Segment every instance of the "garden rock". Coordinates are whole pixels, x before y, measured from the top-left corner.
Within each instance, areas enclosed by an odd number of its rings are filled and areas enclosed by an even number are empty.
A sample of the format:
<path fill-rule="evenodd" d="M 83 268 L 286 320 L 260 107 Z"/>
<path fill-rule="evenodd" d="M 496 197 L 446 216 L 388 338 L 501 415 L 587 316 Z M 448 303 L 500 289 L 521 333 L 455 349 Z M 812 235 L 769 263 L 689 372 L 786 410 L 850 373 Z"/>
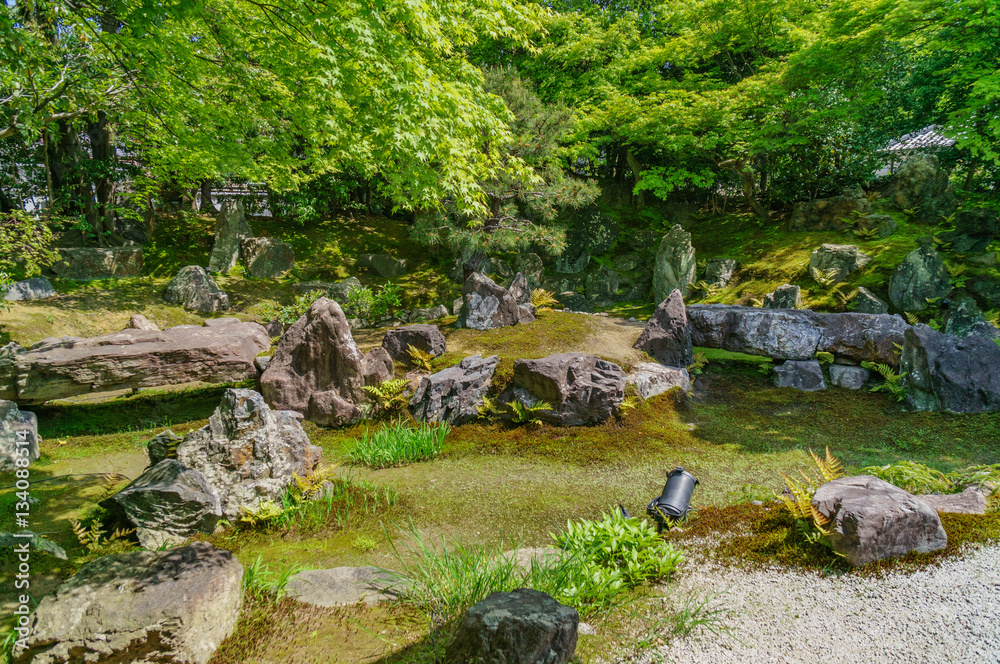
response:
<path fill-rule="evenodd" d="M 284 332 L 284 326 L 279 320 L 274 319 L 263 325 L 266 332 L 270 338 L 280 338 Z"/>
<path fill-rule="evenodd" d="M 48 279 L 41 277 L 19 281 L 12 284 L 5 295 L 3 300 L 10 301 L 28 301 L 48 299 L 58 296 Z"/>
<path fill-rule="evenodd" d="M 241 323 L 240 319 L 236 317 L 220 317 L 218 318 L 212 318 L 204 320 L 203 325 L 205 327 L 211 327 L 213 328 L 226 326 Z"/>
<path fill-rule="evenodd" d="M 587 250 L 587 239 L 581 232 L 569 231 L 565 234 L 567 242 L 564 251 L 554 260 L 553 269 L 556 273 L 575 274 L 582 272 L 590 263 L 591 255 Z"/>
<path fill-rule="evenodd" d="M 599 266 L 596 270 L 588 274 L 586 278 L 586 294 L 593 301 L 608 301 L 612 299 L 619 287 L 619 275 L 615 271 L 603 266 Z"/>
<path fill-rule="evenodd" d="M 520 589 L 512 592 L 495 592 L 470 608 L 447 646 L 445 660 L 451 664 L 465 664 L 470 661 L 482 664 L 567 664 L 574 654 L 578 636 L 579 615 L 575 609 L 560 604 L 546 593 L 530 589 Z"/>
<path fill-rule="evenodd" d="M 817 351 L 833 353 L 839 358 L 859 363 L 863 361 L 879 362 L 895 366 L 898 362 L 897 347 L 903 344 L 905 331 L 911 327 L 900 316 L 867 314 L 849 312 L 832 314 L 817 314 L 815 319 L 820 331 L 820 338 L 817 344 Z"/>
<path fill-rule="evenodd" d="M 841 388 L 857 390 L 863 388 L 867 382 L 870 376 L 870 370 L 857 366 L 834 364 L 829 367 L 830 380 L 833 385 Z"/>
<path fill-rule="evenodd" d="M 172 430 L 168 429 L 153 437 L 147 444 L 147 455 L 149 459 L 149 467 L 154 466 L 164 459 L 175 459 L 177 446 L 184 439 L 176 434 Z"/>
<path fill-rule="evenodd" d="M 150 550 L 156 550 L 163 546 L 175 546 L 183 543 L 192 535 L 198 533 L 212 534 L 222 515 L 220 499 L 201 472 L 186 468 L 175 459 L 164 459 L 147 470 L 118 493 L 99 504 L 110 512 L 112 518 L 134 530 L 142 546 Z"/>
<path fill-rule="evenodd" d="M 376 385 L 393 377 L 393 361 L 381 347 L 363 355 L 354 341 L 348 322 L 339 304 L 327 298 L 318 298 L 300 319 L 284 333 L 260 381 L 264 399 L 276 409 L 297 411 L 319 425 L 340 425 L 356 420 L 361 414 L 359 406 L 367 402 L 363 386 Z"/>
<path fill-rule="evenodd" d="M 737 268 L 737 263 L 734 259 L 728 258 L 717 257 L 709 260 L 706 266 L 705 275 L 705 281 L 713 286 L 721 288 L 726 287 L 732 279 Z"/>
<path fill-rule="evenodd" d="M 860 313 L 879 314 L 887 314 L 889 309 L 889 305 L 865 287 L 858 287 L 856 296 L 853 299 L 854 310 Z"/>
<path fill-rule="evenodd" d="M 81 281 L 114 278 L 126 278 L 140 276 L 143 265 L 143 255 L 140 246 L 125 247 L 95 248 L 91 247 L 58 249 L 60 259 L 51 266 L 51 270 L 59 277 Z"/>
<path fill-rule="evenodd" d="M 530 287 L 526 276 L 522 273 L 518 272 L 514 277 L 508 289 L 508 291 L 518 305 L 530 304 L 532 291 Z"/>
<path fill-rule="evenodd" d="M 452 314 L 456 316 L 460 315 L 462 307 L 464 306 L 464 298 L 460 297 L 455 299 L 452 304 Z"/>
<path fill-rule="evenodd" d="M 328 569 L 308 570 L 300 572 L 291 578 L 286 587 L 288 596 L 298 601 L 312 606 L 323 607 L 350 606 L 362 602 L 369 606 L 398 598 L 398 593 L 394 588 L 400 584 L 392 574 L 370 566 L 362 567 L 340 567 Z"/>
<path fill-rule="evenodd" d="M 939 513 L 966 514 L 976 514 L 981 515 L 986 513 L 987 503 L 985 494 L 974 487 L 969 487 L 958 494 L 950 494 L 918 495 L 917 498 Z"/>
<path fill-rule="evenodd" d="M 483 358 L 477 354 L 465 358 L 457 365 L 428 376 L 421 377 L 418 385 L 409 403 L 410 412 L 417 421 L 447 422 L 453 424 L 461 424 L 474 420 L 479 416 L 478 408 L 483 402 L 483 398 L 490 386 L 499 358 L 495 355 Z"/>
<path fill-rule="evenodd" d="M 917 325 L 906 330 L 900 370 L 906 373 L 902 382 L 906 389 L 906 404 L 910 409 L 920 411 L 947 411 L 959 413 L 974 413 L 1000 410 L 1000 345 L 985 337 L 974 335 L 962 338 L 938 332 L 925 325 Z"/>
<path fill-rule="evenodd" d="M 259 356 L 254 360 L 254 364 L 260 374 L 262 375 L 271 359 L 271 356 L 264 355 L 266 356 Z"/>
<path fill-rule="evenodd" d="M 348 303 L 350 293 L 354 290 L 364 287 L 357 277 L 349 277 L 341 281 L 330 284 L 327 289 L 328 296 L 338 302 Z"/>
<path fill-rule="evenodd" d="M 812 504 L 830 523 L 831 533 L 829 538 L 832 548 L 855 567 L 886 558 L 905 555 L 912 552 L 926 553 L 944 548 L 948 542 L 938 514 L 925 503 L 909 493 L 875 477 L 862 475 L 837 479 L 819 486 L 813 497 Z"/>
<path fill-rule="evenodd" d="M 39 444 L 40 438 L 37 431 L 37 419 L 34 413 L 19 410 L 17 404 L 12 401 L 0 399 L 0 472 L 12 472 L 15 468 L 15 459 L 25 459 L 30 464 L 39 458 L 40 454 Z"/>
<path fill-rule="evenodd" d="M 218 496 L 225 519 L 239 518 L 245 512 L 259 509 L 261 501 L 280 503 L 281 496 L 295 478 L 310 476 L 321 460 L 322 449 L 311 444 L 298 419 L 288 411 L 272 411 L 259 393 L 252 390 L 231 388 L 226 390 L 219 405 L 205 426 L 187 434 L 177 446 L 176 459 L 186 468 L 199 471 Z"/>
<path fill-rule="evenodd" d="M 204 268 L 197 266 L 188 266 L 181 269 L 168 285 L 164 292 L 163 296 L 166 301 L 173 304 L 177 304 L 190 311 L 206 314 L 228 310 L 230 305 L 228 294 L 222 290 Z"/>
<path fill-rule="evenodd" d="M 411 322 L 417 322 L 425 320 L 437 320 L 448 316 L 451 314 L 443 304 L 433 308 L 416 308 L 412 310 L 407 318 Z"/>
<path fill-rule="evenodd" d="M 255 237 L 246 220 L 245 209 L 241 201 L 230 199 L 223 202 L 214 224 L 214 241 L 210 256 L 208 270 L 215 273 L 226 273 L 237 264 L 243 239 Z"/>
<path fill-rule="evenodd" d="M 852 218 L 860 214 L 865 215 L 871 211 L 871 204 L 861 189 L 850 191 L 845 191 L 842 195 L 824 199 L 795 203 L 793 207 L 789 223 L 790 229 L 794 231 L 815 230 L 841 230 L 845 228 L 844 220 Z"/>
<path fill-rule="evenodd" d="M 544 266 L 541 257 L 534 253 L 527 253 L 525 254 L 520 254 L 515 261 L 515 269 L 524 275 L 531 289 L 540 287 L 544 277 Z"/>
<path fill-rule="evenodd" d="M 696 283 L 697 267 L 695 259 L 695 251 L 691 243 L 691 235 L 679 225 L 674 225 L 660 242 L 655 261 L 653 277 L 653 290 L 656 301 L 661 302 L 667 298 L 672 291 L 676 289 L 681 291 L 682 296 L 686 295 L 691 284 Z"/>
<path fill-rule="evenodd" d="M 941 234 L 942 239 L 951 243 L 950 249 L 959 253 L 978 253 L 986 251 L 992 242 L 1000 236 L 1000 216 L 997 211 L 990 208 L 974 208 L 955 212 L 955 230 Z"/>
<path fill-rule="evenodd" d="M 534 406 L 540 401 L 546 402 L 552 406 L 552 410 L 538 411 L 537 416 L 544 421 L 563 426 L 575 426 L 602 422 L 617 414 L 624 397 L 625 373 L 618 365 L 595 356 L 578 353 L 561 353 L 538 359 L 519 359 L 514 362 L 512 386 L 521 390 L 514 390 L 514 396 L 526 406 Z"/>
<path fill-rule="evenodd" d="M 130 319 L 126 329 L 133 329 L 143 331 L 159 331 L 158 327 L 144 316 L 140 314 L 135 314 L 130 317 Z"/>
<path fill-rule="evenodd" d="M 397 259 L 385 254 L 360 254 L 356 261 L 357 268 L 366 268 L 385 278 L 395 277 L 404 274 L 407 270 L 407 261 L 404 259 Z"/>
<path fill-rule="evenodd" d="M 242 566 L 230 552 L 216 549 L 206 542 L 197 542 L 188 546 L 160 552 L 142 551 L 106 556 L 88 564 L 58 588 L 55 594 L 43 598 L 31 617 L 26 647 L 15 651 L 14 662 L 21 664 L 88 662 L 109 664 L 121 662 L 179 664 L 205 664 L 236 626 L 242 603 Z"/>
<path fill-rule="evenodd" d="M 871 257 L 861 252 L 857 245 L 824 244 L 810 254 L 809 271 L 812 278 L 818 282 L 836 284 L 844 280 L 856 271 L 863 268 L 871 262 Z"/>
<path fill-rule="evenodd" d="M 294 251 L 290 245 L 270 237 L 245 238 L 241 243 L 242 259 L 250 277 L 258 279 L 275 279 L 290 271 L 294 266 Z"/>
<path fill-rule="evenodd" d="M 894 234 L 897 228 L 897 223 L 890 215 L 872 214 L 860 218 L 855 226 L 859 231 L 873 232 L 876 238 L 883 239 L 889 237 Z"/>
<path fill-rule="evenodd" d="M 693 345 L 745 353 L 780 359 L 806 360 L 814 357 L 820 336 L 814 313 L 808 310 L 770 309 L 725 305 L 689 305 L 686 311 L 691 329 Z"/>
<path fill-rule="evenodd" d="M 686 368 L 667 367 L 657 363 L 639 363 L 634 366 L 633 371 L 626 376 L 626 385 L 634 386 L 637 392 L 644 400 L 665 393 L 675 387 L 679 387 L 686 393 L 690 388 L 690 377 Z"/>
<path fill-rule="evenodd" d="M 638 253 L 628 253 L 627 254 L 617 255 L 612 258 L 612 266 L 615 271 L 620 272 L 630 272 L 639 269 L 643 264 L 643 259 Z"/>
<path fill-rule="evenodd" d="M 594 254 L 601 255 L 611 250 L 617 242 L 621 229 L 619 223 L 614 219 L 603 215 L 598 211 L 592 208 L 581 215 L 582 219 L 580 226 L 584 235 L 587 249 Z"/>
<path fill-rule="evenodd" d="M 92 338 L 71 338 L 43 340 L 27 351 L 11 355 L 15 377 L 18 403 L 36 403 L 83 394 L 128 388 L 135 389 L 193 382 L 220 383 L 234 382 L 256 377 L 254 357 L 270 348 L 270 340 L 260 324 L 249 322 L 215 327 L 183 325 L 160 331 L 125 330 Z M 3 382 L 3 357 L 0 357 L 0 388 Z"/>
<path fill-rule="evenodd" d="M 785 284 L 775 289 L 775 291 L 764 296 L 764 307 L 774 309 L 797 309 L 801 307 L 801 290 L 798 285 Z"/>
<path fill-rule="evenodd" d="M 968 296 L 963 296 L 954 300 L 941 303 L 946 309 L 946 317 L 944 332 L 951 335 L 962 337 L 973 335 L 977 335 L 992 339 L 1000 339 L 1000 330 L 988 321 L 976 303 L 974 299 Z"/>
<path fill-rule="evenodd" d="M 922 311 L 930 305 L 927 300 L 945 296 L 950 292 L 949 275 L 940 254 L 930 244 L 926 243 L 908 254 L 900 265 L 895 268 L 889 283 L 889 300 L 896 308 L 903 311 Z"/>
<path fill-rule="evenodd" d="M 557 294 L 554 298 L 567 309 L 573 311 L 592 312 L 591 302 L 583 295 L 574 291 L 565 291 Z"/>
<path fill-rule="evenodd" d="M 458 317 L 457 326 L 481 330 L 496 329 L 502 327 L 514 325 L 519 322 L 521 314 L 516 300 L 507 290 L 498 285 L 491 278 L 479 273 L 472 273 L 463 285 L 463 307 Z"/>
<path fill-rule="evenodd" d="M 693 362 L 691 334 L 688 324 L 686 311 L 680 290 L 675 289 L 660 303 L 633 347 L 648 354 L 662 365 L 673 367 L 686 367 Z"/>
<path fill-rule="evenodd" d="M 382 341 L 381 346 L 395 362 L 407 364 L 412 361 L 408 352 L 408 347 L 412 346 L 436 357 L 446 351 L 446 339 L 435 324 L 413 324 L 387 331 Z"/>
<path fill-rule="evenodd" d="M 789 360 L 774 367 L 774 383 L 776 387 L 791 387 L 801 391 L 812 392 L 826 389 L 822 368 L 817 360 Z"/>
<path fill-rule="evenodd" d="M 936 155 L 922 154 L 910 158 L 901 166 L 893 181 L 891 189 L 891 200 L 900 210 L 913 210 L 926 222 L 939 223 L 943 217 L 948 217 L 955 211 L 957 204 L 950 182 L 950 171 L 940 167 Z"/>

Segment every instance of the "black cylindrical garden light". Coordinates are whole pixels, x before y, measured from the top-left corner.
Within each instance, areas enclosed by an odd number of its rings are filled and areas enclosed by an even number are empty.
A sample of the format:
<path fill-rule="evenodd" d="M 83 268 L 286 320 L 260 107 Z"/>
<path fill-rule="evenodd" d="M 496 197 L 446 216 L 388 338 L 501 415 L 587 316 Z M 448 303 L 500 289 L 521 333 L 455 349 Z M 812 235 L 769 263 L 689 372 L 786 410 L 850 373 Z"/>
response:
<path fill-rule="evenodd" d="M 659 529 L 669 528 L 670 522 L 682 519 L 691 510 L 690 501 L 695 487 L 700 482 L 682 467 L 678 467 L 667 474 L 667 482 L 661 495 L 653 499 L 647 507 L 647 514 L 657 522 Z"/>

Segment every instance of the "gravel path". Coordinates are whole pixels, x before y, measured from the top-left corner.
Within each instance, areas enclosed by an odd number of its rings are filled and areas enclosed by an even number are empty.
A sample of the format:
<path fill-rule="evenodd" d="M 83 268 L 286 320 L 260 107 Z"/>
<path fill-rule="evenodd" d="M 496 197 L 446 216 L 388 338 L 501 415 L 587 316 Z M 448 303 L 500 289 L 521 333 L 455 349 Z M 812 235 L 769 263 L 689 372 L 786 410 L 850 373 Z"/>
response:
<path fill-rule="evenodd" d="M 764 664 L 911 664 L 1000 664 L 1000 544 L 970 549 L 964 556 L 911 574 L 891 574 L 878 579 L 851 576 L 823 577 L 811 573 L 773 569 L 750 572 L 719 567 L 709 562 L 699 562 L 684 570 L 679 582 L 681 591 L 724 592 L 723 596 L 712 605 L 732 609 L 722 622 L 729 627 L 731 636 L 716 636 L 703 630 L 639 660 L 645 662 Z"/>

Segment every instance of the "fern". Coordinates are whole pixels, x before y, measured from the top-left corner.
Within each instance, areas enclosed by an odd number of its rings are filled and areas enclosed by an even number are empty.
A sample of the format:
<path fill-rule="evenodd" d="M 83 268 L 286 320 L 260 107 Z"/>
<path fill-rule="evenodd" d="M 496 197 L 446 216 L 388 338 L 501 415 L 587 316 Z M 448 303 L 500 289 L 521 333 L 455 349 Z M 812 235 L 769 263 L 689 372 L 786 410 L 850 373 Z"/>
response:
<path fill-rule="evenodd" d="M 364 386 L 363 390 L 374 403 L 373 412 L 373 417 L 382 417 L 392 415 L 402 410 L 408 404 L 407 392 L 409 385 L 409 381 L 401 378 L 387 380 L 376 386 Z"/>
<path fill-rule="evenodd" d="M 254 528 L 259 525 L 265 524 L 280 517 L 286 511 L 283 507 L 272 501 L 268 500 L 263 500 L 258 505 L 257 509 L 253 510 L 241 507 L 241 511 L 240 522 Z"/>
<path fill-rule="evenodd" d="M 537 417 L 537 413 L 548 410 L 552 410 L 552 406 L 548 402 L 540 401 L 533 405 L 527 406 L 516 400 L 505 403 L 509 408 L 509 414 L 513 423 L 518 424 L 527 424 L 535 426 L 541 425 L 542 421 Z"/>
<path fill-rule="evenodd" d="M 432 371 L 431 362 L 435 356 L 430 353 L 416 347 L 409 343 L 407 347 L 407 352 L 414 366 L 429 372 Z"/>
<path fill-rule="evenodd" d="M 619 407 L 619 416 L 622 416 L 626 413 L 635 410 L 642 402 L 641 397 L 634 395 L 630 395 L 625 397 Z"/>
<path fill-rule="evenodd" d="M 494 422 L 501 417 L 504 413 L 503 409 L 498 405 L 496 401 L 488 396 L 483 395 L 483 405 L 477 406 L 477 410 L 479 417 Z"/>
<path fill-rule="evenodd" d="M 915 313 L 911 312 L 904 312 L 907 322 L 911 325 L 916 325 L 920 323 L 920 321 L 918 317 Z"/>
<path fill-rule="evenodd" d="M 699 351 L 693 355 L 693 361 L 687 368 L 689 374 L 693 375 L 697 375 L 701 373 L 703 368 L 710 362 L 704 352 Z"/>
<path fill-rule="evenodd" d="M 878 229 L 872 228 L 866 229 L 857 229 L 853 231 L 854 235 L 863 240 L 872 240 L 877 238 L 878 233 Z"/>
<path fill-rule="evenodd" d="M 778 472 L 786 482 L 787 490 L 775 495 L 796 520 L 796 529 L 800 536 L 811 544 L 819 543 L 829 547 L 830 521 L 812 505 L 812 498 L 819 484 L 843 477 L 844 472 L 842 463 L 832 455 L 827 446 L 823 459 L 808 449 L 816 467 L 816 472 L 811 476 L 800 470 L 803 481 L 795 480 L 783 473 Z"/>
<path fill-rule="evenodd" d="M 537 309 L 550 307 L 559 303 L 552 293 L 546 290 L 539 288 L 535 288 L 531 294 L 531 304 Z"/>
<path fill-rule="evenodd" d="M 70 521 L 72 530 L 81 546 L 87 553 L 79 558 L 77 562 L 82 564 L 104 556 L 136 550 L 138 546 L 129 537 L 135 530 L 116 529 L 106 537 L 99 521 L 95 519 L 91 523 L 89 528 L 85 528 L 79 521 Z"/>
<path fill-rule="evenodd" d="M 888 391 L 900 401 L 905 398 L 907 390 L 901 381 L 906 376 L 907 372 L 903 372 L 899 374 L 895 373 L 888 364 L 864 361 L 860 364 L 865 368 L 874 371 L 884 378 L 885 383 L 872 387 L 870 391 L 874 392 L 879 391 Z"/>

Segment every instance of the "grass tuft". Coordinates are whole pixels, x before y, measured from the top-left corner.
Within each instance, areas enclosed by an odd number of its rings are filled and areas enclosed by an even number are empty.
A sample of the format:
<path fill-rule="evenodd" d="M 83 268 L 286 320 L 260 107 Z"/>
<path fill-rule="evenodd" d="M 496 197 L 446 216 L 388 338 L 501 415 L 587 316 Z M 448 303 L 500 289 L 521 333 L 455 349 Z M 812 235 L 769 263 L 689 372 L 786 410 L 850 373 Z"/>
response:
<path fill-rule="evenodd" d="M 423 423 L 412 426 L 400 419 L 388 425 L 365 433 L 347 453 L 347 459 L 352 463 L 363 465 L 377 469 L 404 465 L 415 462 L 429 460 L 440 454 L 445 438 L 452 429 L 447 423 Z"/>

